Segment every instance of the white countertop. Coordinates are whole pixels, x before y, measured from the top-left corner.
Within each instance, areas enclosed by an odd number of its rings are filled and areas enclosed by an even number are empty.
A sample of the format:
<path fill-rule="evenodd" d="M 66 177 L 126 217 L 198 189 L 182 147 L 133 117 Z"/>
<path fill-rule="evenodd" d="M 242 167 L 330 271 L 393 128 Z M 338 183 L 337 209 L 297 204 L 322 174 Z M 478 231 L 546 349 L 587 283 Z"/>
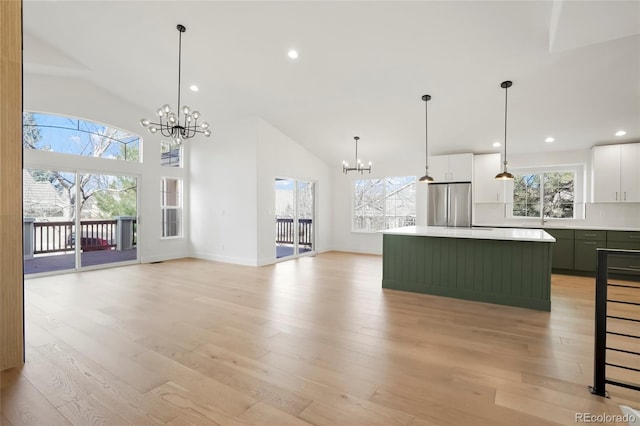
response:
<path fill-rule="evenodd" d="M 521 229 L 526 229 L 535 228 L 539 229 L 543 228 L 547 229 L 581 229 L 588 230 L 621 231 L 640 231 L 640 228 L 628 227 L 602 226 L 576 225 L 566 224 L 560 224 L 546 223 L 543 227 L 539 225 L 541 224 L 536 225 L 532 224 L 533 225 L 514 225 Z M 484 227 L 512 227 L 508 224 L 479 224 L 473 226 Z"/>
<path fill-rule="evenodd" d="M 540 229 L 514 228 L 456 228 L 425 226 L 410 226 L 380 231 L 384 234 L 399 235 L 405 235 L 452 238 L 483 239 L 519 241 L 550 242 L 556 242 L 555 238 L 544 231 Z"/>

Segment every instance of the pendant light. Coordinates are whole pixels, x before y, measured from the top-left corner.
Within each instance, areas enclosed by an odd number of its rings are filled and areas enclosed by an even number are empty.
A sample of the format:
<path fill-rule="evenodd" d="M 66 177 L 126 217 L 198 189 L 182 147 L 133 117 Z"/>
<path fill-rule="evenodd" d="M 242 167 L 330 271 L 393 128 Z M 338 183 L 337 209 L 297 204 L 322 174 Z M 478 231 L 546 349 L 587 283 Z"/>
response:
<path fill-rule="evenodd" d="M 421 182 L 427 183 L 435 181 L 428 173 L 428 167 L 429 169 L 428 162 L 428 123 L 427 102 L 432 99 L 430 95 L 422 95 L 422 99 L 425 103 L 425 175 L 418 180 Z"/>
<path fill-rule="evenodd" d="M 513 85 L 512 81 L 503 81 L 500 86 L 505 89 L 505 111 L 504 134 L 504 154 L 503 169 L 500 173 L 495 176 L 496 179 L 509 180 L 515 179 L 513 175 L 507 171 L 507 109 L 507 96 L 508 88 Z"/>

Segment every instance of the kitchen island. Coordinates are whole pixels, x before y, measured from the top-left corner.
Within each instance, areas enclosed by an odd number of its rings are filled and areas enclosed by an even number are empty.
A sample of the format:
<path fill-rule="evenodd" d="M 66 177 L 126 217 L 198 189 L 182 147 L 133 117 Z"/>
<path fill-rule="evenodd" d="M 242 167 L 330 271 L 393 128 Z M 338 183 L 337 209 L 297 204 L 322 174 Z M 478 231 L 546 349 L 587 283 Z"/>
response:
<path fill-rule="evenodd" d="M 383 231 L 383 274 L 382 287 L 386 288 L 549 311 L 550 305 L 551 267 L 553 237 L 541 229 L 485 228 L 455 228 L 412 226 Z"/>

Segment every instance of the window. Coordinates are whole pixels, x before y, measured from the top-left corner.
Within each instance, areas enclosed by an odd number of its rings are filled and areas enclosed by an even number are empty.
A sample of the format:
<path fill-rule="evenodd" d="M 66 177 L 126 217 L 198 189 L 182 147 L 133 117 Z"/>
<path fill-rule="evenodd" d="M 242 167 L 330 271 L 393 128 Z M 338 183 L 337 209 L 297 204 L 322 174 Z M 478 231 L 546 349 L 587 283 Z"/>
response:
<path fill-rule="evenodd" d="M 162 180 L 162 192 L 161 196 L 162 210 L 162 237 L 181 237 L 181 215 L 182 211 L 181 206 L 181 180 L 177 178 L 172 178 L 164 177 Z"/>
<path fill-rule="evenodd" d="M 130 134 L 121 130 L 101 124 L 69 117 L 28 112 L 23 112 L 23 149 L 30 149 L 93 157 L 139 162 L 139 154 L 140 140 L 138 136 Z"/>
<path fill-rule="evenodd" d="M 398 227 L 415 225 L 415 207 L 416 203 L 415 188 L 416 177 L 393 177 L 377 179 L 362 179 L 354 181 L 354 200 L 353 231 L 371 232 Z"/>
<path fill-rule="evenodd" d="M 161 166 L 172 167 L 182 167 L 181 161 L 182 153 L 182 148 L 181 144 L 178 144 L 173 141 L 162 141 L 160 145 L 161 149 Z"/>
<path fill-rule="evenodd" d="M 562 218 L 575 218 L 575 198 L 576 172 L 569 170 L 550 171 L 526 174 L 515 174 L 513 194 L 513 209 L 512 213 L 514 217 L 529 217 Z"/>

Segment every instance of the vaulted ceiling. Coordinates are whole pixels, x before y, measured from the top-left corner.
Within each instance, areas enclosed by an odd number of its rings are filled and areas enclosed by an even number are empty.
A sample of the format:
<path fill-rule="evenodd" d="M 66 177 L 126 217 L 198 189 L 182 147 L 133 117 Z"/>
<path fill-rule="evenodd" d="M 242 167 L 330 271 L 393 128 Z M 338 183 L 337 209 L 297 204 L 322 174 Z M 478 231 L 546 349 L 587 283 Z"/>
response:
<path fill-rule="evenodd" d="M 163 103 L 176 103 L 178 24 L 184 24 L 182 69 L 183 101 L 199 109 L 215 128 L 225 121 L 259 115 L 330 164 L 352 156 L 354 135 L 360 135 L 363 156 L 378 163 L 402 153 L 421 155 L 424 142 L 424 104 L 420 98 L 425 92 L 433 96 L 429 106 L 429 142 L 432 153 L 499 151 L 491 143 L 504 140 L 504 91 L 499 82 L 509 79 L 515 83 L 509 91 L 509 151 L 520 152 L 585 149 L 597 144 L 640 140 L 640 1 L 472 1 L 386 2 L 374 1 L 336 2 L 99 1 L 24 1 L 24 45 L 25 73 L 69 76 L 90 82 L 152 114 Z M 292 48 L 299 50 L 299 59 L 291 60 L 286 54 Z M 196 94 L 187 89 L 193 82 L 201 88 Z M 623 138 L 613 136 L 619 128 L 628 131 Z M 134 116 L 129 130 L 140 130 Z M 549 135 L 556 139 L 551 145 L 543 142 Z"/>

